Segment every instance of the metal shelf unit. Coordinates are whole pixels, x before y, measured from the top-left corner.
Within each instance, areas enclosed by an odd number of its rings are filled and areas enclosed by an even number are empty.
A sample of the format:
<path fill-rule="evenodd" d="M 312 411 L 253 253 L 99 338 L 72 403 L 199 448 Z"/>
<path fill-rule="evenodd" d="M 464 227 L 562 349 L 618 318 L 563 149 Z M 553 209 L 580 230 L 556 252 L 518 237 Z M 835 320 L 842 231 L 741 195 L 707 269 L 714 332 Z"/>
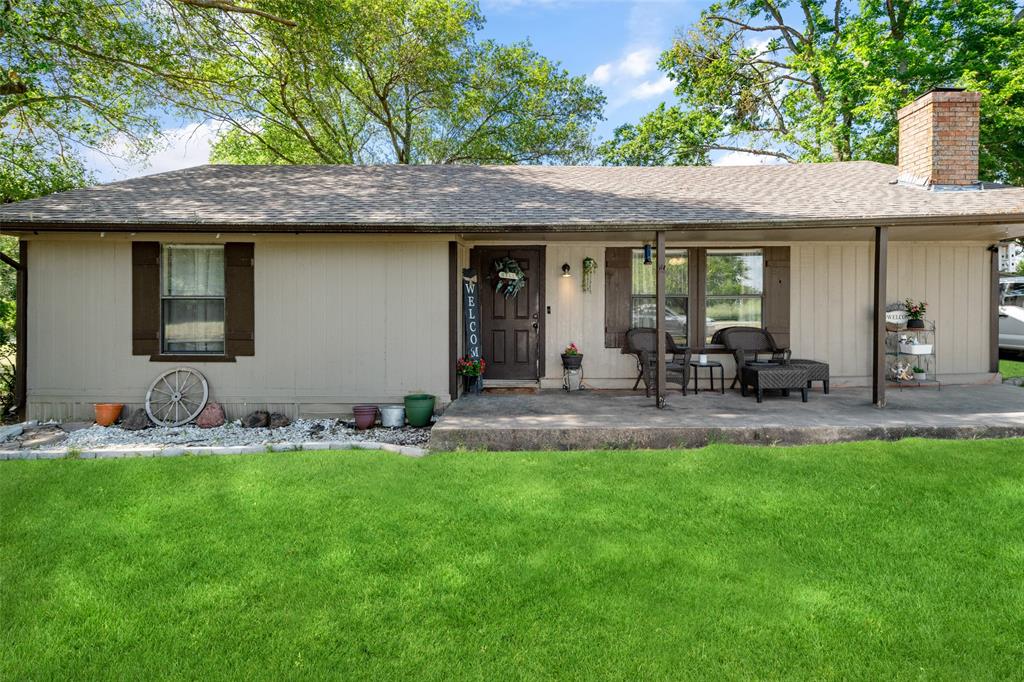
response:
<path fill-rule="evenodd" d="M 907 328 L 894 331 L 887 330 L 885 352 L 887 358 L 886 369 L 889 386 L 902 388 L 909 387 L 934 387 L 941 390 L 941 382 L 938 377 L 937 364 L 936 326 L 934 321 L 925 320 L 925 328 Z M 904 380 L 897 379 L 895 367 L 899 362 L 923 368 L 927 378 L 922 381 L 916 379 Z M 926 353 L 913 352 L 914 346 L 930 345 L 930 352 Z"/>

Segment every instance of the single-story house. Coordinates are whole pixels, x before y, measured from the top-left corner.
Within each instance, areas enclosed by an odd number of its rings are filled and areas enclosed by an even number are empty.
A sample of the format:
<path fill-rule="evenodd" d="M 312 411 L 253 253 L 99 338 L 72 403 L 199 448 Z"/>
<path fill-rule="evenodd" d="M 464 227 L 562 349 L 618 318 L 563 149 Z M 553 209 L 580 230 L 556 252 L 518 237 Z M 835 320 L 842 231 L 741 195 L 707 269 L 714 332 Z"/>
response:
<path fill-rule="evenodd" d="M 573 342 L 584 352 L 585 383 L 594 388 L 633 387 L 636 361 L 621 351 L 625 332 L 633 326 L 659 326 L 690 348 L 703 348 L 724 323 L 764 326 L 799 356 L 829 362 L 833 386 L 875 384 L 877 402 L 884 402 L 883 305 L 908 298 L 925 301 L 936 326 L 937 369 L 946 384 L 996 381 L 998 260 L 994 244 L 1024 234 L 1024 189 L 980 182 L 978 176 L 978 93 L 937 89 L 901 109 L 899 166 L 868 162 L 732 167 L 398 166 L 203 166 L 71 191 L 0 207 L 0 232 L 21 238 L 21 387 L 30 419 L 68 419 L 89 417 L 96 401 L 141 405 L 151 380 L 170 365 L 196 366 L 208 378 L 212 395 L 233 418 L 258 407 L 304 416 L 345 415 L 356 402 L 392 402 L 411 392 L 432 392 L 442 405 L 458 396 L 455 360 L 463 351 L 461 272 L 472 265 L 479 274 L 482 304 L 481 334 L 489 384 L 561 387 L 561 349 Z M 496 269 L 507 257 L 525 273 L 525 284 L 514 298 L 495 291 Z M 645 265 L 645 246 L 656 265 Z"/>

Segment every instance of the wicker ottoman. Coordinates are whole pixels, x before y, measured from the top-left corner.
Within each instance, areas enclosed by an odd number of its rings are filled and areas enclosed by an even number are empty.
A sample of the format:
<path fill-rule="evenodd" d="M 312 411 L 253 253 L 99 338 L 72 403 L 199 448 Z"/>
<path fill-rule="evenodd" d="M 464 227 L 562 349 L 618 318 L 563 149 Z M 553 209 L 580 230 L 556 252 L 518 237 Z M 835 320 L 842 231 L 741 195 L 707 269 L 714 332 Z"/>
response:
<path fill-rule="evenodd" d="M 783 396 L 788 396 L 790 390 L 797 390 L 801 392 L 802 402 L 808 402 L 808 393 L 809 375 L 806 368 L 790 364 L 780 364 L 776 365 L 745 365 L 741 372 L 741 393 L 745 398 L 748 386 L 754 390 L 758 403 L 762 403 L 764 390 L 780 390 Z"/>
<path fill-rule="evenodd" d="M 824 362 L 805 359 L 791 359 L 790 364 L 802 367 L 808 371 L 808 388 L 812 387 L 810 382 L 821 381 L 823 386 L 823 393 L 829 394 L 829 365 Z"/>

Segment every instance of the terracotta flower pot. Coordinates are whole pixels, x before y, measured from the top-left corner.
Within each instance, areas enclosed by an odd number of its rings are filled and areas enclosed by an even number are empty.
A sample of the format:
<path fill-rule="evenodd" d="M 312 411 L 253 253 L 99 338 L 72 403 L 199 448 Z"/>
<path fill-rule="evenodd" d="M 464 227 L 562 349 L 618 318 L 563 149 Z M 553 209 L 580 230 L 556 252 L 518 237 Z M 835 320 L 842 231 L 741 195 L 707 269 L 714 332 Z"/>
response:
<path fill-rule="evenodd" d="M 375 423 L 377 419 L 378 409 L 376 405 L 358 405 L 353 407 L 353 412 L 355 420 L 355 425 L 358 430 L 365 430 L 371 428 Z"/>
<path fill-rule="evenodd" d="M 104 427 L 108 427 L 114 423 L 119 417 L 123 408 L 123 404 L 104 403 L 94 405 L 96 423 Z"/>

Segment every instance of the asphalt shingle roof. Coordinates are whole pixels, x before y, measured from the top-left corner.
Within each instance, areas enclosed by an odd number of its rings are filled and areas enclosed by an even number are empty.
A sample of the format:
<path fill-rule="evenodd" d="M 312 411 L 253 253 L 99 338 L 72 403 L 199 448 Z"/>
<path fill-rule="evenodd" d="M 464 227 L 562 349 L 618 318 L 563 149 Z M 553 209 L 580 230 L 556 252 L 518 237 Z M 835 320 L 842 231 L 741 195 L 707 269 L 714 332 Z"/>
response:
<path fill-rule="evenodd" d="M 300 227 L 319 230 L 388 231 L 498 230 L 514 228 L 585 229 L 648 226 L 728 227 L 890 223 L 957 220 L 1024 221 L 1024 189 L 992 186 L 982 191 L 937 192 L 896 184 L 896 167 L 872 162 L 732 167 L 394 166 L 263 166 L 207 165 L 56 194 L 33 200 L 0 206 L 0 228 L 17 230 L 19 226 L 90 229 L 161 226 L 195 229 L 212 226 L 259 231 Z"/>

